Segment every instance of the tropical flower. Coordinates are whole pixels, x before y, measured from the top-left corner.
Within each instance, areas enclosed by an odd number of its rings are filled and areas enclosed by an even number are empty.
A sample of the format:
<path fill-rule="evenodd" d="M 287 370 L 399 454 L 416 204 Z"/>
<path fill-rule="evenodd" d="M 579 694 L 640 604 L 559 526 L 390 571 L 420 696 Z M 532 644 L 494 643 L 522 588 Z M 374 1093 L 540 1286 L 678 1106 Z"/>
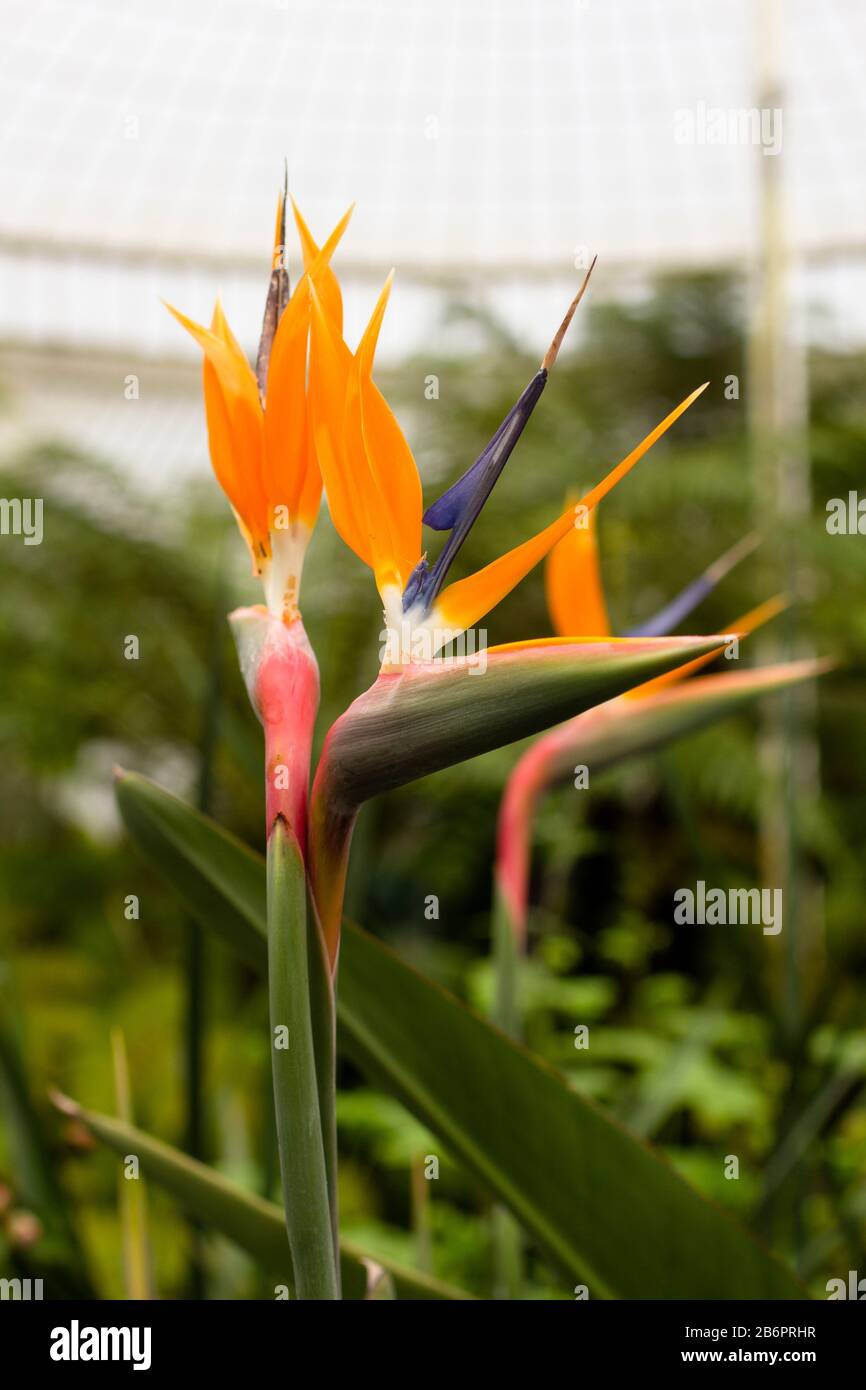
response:
<path fill-rule="evenodd" d="M 619 640 L 573 637 L 510 644 L 487 653 L 483 680 L 474 680 L 475 662 L 441 656 L 442 649 L 481 618 L 585 518 L 701 393 L 694 391 L 590 491 L 538 533 L 469 578 L 447 584 L 448 573 L 543 391 L 569 323 L 587 285 L 584 280 L 535 376 L 470 469 L 425 512 L 417 468 L 396 419 L 372 378 L 374 353 L 390 288 L 389 280 L 354 354 L 342 339 L 342 295 L 329 263 L 349 218 L 348 212 L 320 249 L 295 208 L 305 271 L 292 292 L 284 257 L 286 193 L 279 199 L 273 259 L 255 371 L 247 361 L 218 302 L 209 329 L 171 310 L 204 351 L 204 392 L 211 461 L 250 549 L 254 571 L 263 581 L 266 604 L 237 610 L 230 618 L 249 695 L 265 732 L 269 997 L 272 1034 L 291 1037 L 290 1048 L 273 1048 L 275 1110 L 287 1229 L 299 1296 L 331 1300 L 341 1294 L 337 1245 L 334 981 L 349 844 L 358 808 L 370 795 L 557 723 L 718 647 L 721 638 L 640 637 Z M 319 690 L 317 665 L 300 617 L 299 596 L 304 553 L 320 507 L 323 482 L 336 530 L 373 571 L 390 633 L 379 678 L 334 724 L 326 740 L 307 812 L 310 754 Z M 433 565 L 422 551 L 422 523 L 449 534 Z M 315 911 L 307 915 L 307 880 Z"/>
<path fill-rule="evenodd" d="M 263 725 L 265 738 L 269 996 L 272 1036 L 291 1038 L 290 1048 L 274 1044 L 272 1059 L 276 1123 L 287 1231 L 299 1297 L 332 1300 L 340 1297 L 336 1188 L 335 1065 L 334 1001 L 323 934 L 306 910 L 307 798 L 313 730 L 319 699 L 318 667 L 302 623 L 298 604 L 304 554 L 320 508 L 322 479 L 311 427 L 309 382 L 312 295 L 342 351 L 342 296 L 329 262 L 351 214 L 346 213 L 320 250 L 295 207 L 305 270 L 291 293 L 284 252 L 286 189 L 278 202 L 274 252 L 255 372 L 232 333 L 218 301 L 209 330 L 172 310 L 204 350 L 204 391 L 211 460 L 251 552 L 254 573 L 262 579 L 267 604 L 235 610 L 230 619 L 251 702 Z"/>
<path fill-rule="evenodd" d="M 278 199 L 272 263 L 255 371 L 231 330 L 218 299 L 209 329 L 168 306 L 204 351 L 203 384 L 210 453 L 215 474 L 227 496 L 251 555 L 254 574 L 262 579 L 266 606 L 243 607 L 229 616 L 250 698 L 265 731 L 267 834 L 281 817 L 303 854 L 306 842 L 306 807 L 312 737 L 319 696 L 318 667 L 300 617 L 299 597 L 304 555 L 319 512 L 323 484 L 312 436 L 308 383 L 312 292 L 328 319 L 334 339 L 342 342 L 342 293 L 329 263 L 352 214 L 349 208 L 320 249 L 294 202 L 293 208 L 305 269 L 291 292 L 285 252 L 286 188 Z"/>
<path fill-rule="evenodd" d="M 342 335 L 342 295 L 329 263 L 352 214 L 349 209 L 320 249 L 293 203 L 305 270 L 291 294 L 285 259 L 285 193 L 279 197 L 271 274 L 255 372 L 229 326 L 219 299 L 208 329 L 169 305 L 169 309 L 204 351 L 204 393 L 211 462 L 250 550 L 254 574 L 262 578 L 269 613 L 290 622 L 296 616 L 304 553 L 319 512 L 322 482 L 312 438 L 307 384 L 312 286 L 325 312 L 335 338 Z"/>
<path fill-rule="evenodd" d="M 314 440 L 334 525 L 347 544 L 372 570 L 383 606 L 388 635 L 401 637 L 386 648 L 386 667 L 428 660 L 491 610 L 629 471 L 705 389 L 706 383 L 690 394 L 584 497 L 569 507 L 541 531 L 466 579 L 446 585 L 447 574 L 496 482 L 543 391 L 568 326 L 588 283 L 591 267 L 538 370 L 484 449 L 464 475 L 425 511 L 420 478 L 411 450 L 390 407 L 372 379 L 375 351 L 392 282 L 389 276 L 354 356 L 339 337 L 333 318 L 313 283 L 310 387 Z M 447 540 L 432 566 L 422 551 L 422 522 L 433 530 L 450 532 Z"/>
<path fill-rule="evenodd" d="M 512 643 L 490 649 L 481 668 L 473 652 L 441 657 L 442 650 L 478 621 L 587 516 L 706 388 L 694 390 L 588 493 L 564 509 L 548 526 L 470 577 L 446 585 L 448 571 L 505 465 L 544 388 L 569 323 L 586 288 L 587 276 L 534 377 L 467 472 L 425 511 L 418 471 L 407 441 L 372 376 L 374 354 L 391 285 L 389 277 L 354 356 L 342 341 L 314 282 L 312 288 L 310 391 L 313 437 L 333 521 L 344 540 L 372 571 L 384 610 L 386 639 L 379 678 L 334 724 L 326 739 L 311 795 L 309 869 L 314 903 L 335 969 L 350 837 L 359 806 L 373 795 L 542 729 L 718 646 L 722 638 L 639 638 L 615 641 L 572 635 Z M 422 549 L 422 523 L 450 534 L 432 565 Z"/>

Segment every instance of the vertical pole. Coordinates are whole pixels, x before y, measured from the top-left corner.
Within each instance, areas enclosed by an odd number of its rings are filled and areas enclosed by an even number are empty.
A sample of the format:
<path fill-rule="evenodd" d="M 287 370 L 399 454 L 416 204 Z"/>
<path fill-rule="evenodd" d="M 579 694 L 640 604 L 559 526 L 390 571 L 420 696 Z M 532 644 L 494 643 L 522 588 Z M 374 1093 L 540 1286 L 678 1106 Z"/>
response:
<path fill-rule="evenodd" d="M 777 136 L 781 119 L 781 150 L 772 155 L 759 146 L 753 154 L 758 166 L 760 226 L 753 318 L 749 341 L 749 418 L 756 524 L 764 536 L 766 594 L 784 590 L 792 602 L 782 620 L 762 633 L 758 653 L 759 663 L 813 655 L 797 605 L 808 599 L 813 584 L 802 550 L 811 508 L 808 414 L 807 348 L 803 328 L 795 323 L 790 300 L 791 256 L 785 238 L 784 207 L 786 146 L 781 68 L 781 10 L 778 0 L 762 0 L 758 10 L 758 109 L 773 114 Z M 760 851 L 763 885 L 783 889 L 783 939 L 769 938 L 772 963 L 768 970 L 789 1065 L 795 1079 L 803 1043 L 804 990 L 816 988 L 823 952 L 823 927 L 819 888 L 803 859 L 801 829 L 809 803 L 819 794 L 819 769 L 814 727 L 814 691 L 806 685 L 768 702 L 763 716 L 759 749 L 761 772 Z M 798 1103 L 794 1078 L 787 1104 L 795 1111 Z"/>

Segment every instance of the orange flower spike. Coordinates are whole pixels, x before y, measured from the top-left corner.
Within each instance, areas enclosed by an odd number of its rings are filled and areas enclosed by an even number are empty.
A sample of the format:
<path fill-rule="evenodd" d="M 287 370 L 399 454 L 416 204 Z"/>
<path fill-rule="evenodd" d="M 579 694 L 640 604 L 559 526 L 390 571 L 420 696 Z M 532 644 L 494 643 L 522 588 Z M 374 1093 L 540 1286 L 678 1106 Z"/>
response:
<path fill-rule="evenodd" d="M 336 275 L 326 262 L 321 274 L 316 276 L 316 288 L 326 313 L 333 324 L 338 334 L 342 335 L 343 323 L 343 307 L 341 290 Z M 293 213 L 300 240 L 305 271 L 309 272 L 322 252 L 313 238 L 308 227 L 294 201 L 292 200 Z M 352 203 L 345 216 L 346 221 L 350 217 L 354 207 Z"/>
<path fill-rule="evenodd" d="M 312 438 L 327 495 L 330 514 L 336 530 L 347 545 L 367 564 L 371 563 L 362 518 L 361 490 L 362 482 L 347 465 L 344 426 L 346 395 L 353 356 L 329 318 L 313 285 L 310 342 L 309 391 Z"/>
<path fill-rule="evenodd" d="M 389 276 L 354 357 L 338 337 L 315 285 L 313 291 L 310 373 L 314 439 L 334 525 L 345 542 L 372 570 L 386 608 L 398 602 L 420 553 L 422 499 L 420 480 L 412 454 L 394 416 L 372 379 L 373 358 L 391 284 Z"/>
<path fill-rule="evenodd" d="M 261 470 L 263 416 L 255 376 L 227 326 L 221 308 L 217 303 L 210 329 L 206 329 L 168 304 L 169 310 L 181 325 L 195 338 L 205 355 L 203 372 L 205 404 L 211 459 L 218 479 L 251 538 L 254 569 L 258 573 L 269 553 L 267 504 L 262 485 Z"/>
<path fill-rule="evenodd" d="M 422 517 L 433 529 L 451 531 L 450 538 L 432 569 L 421 554 L 422 503 L 420 482 L 414 459 L 392 411 L 372 380 L 373 357 L 392 282 L 389 276 L 354 357 L 344 345 L 316 283 L 312 288 L 310 383 L 313 436 L 335 527 L 346 543 L 373 570 L 390 634 L 400 633 L 400 659 L 385 658 L 388 667 L 409 661 L 403 633 L 408 635 L 411 650 L 431 655 L 490 610 L 575 527 L 584 526 L 593 507 L 616 485 L 706 388 L 696 389 L 575 506 L 571 506 L 548 527 L 474 575 L 442 589 L 444 577 L 522 431 L 542 391 L 570 320 L 589 282 L 587 275 L 535 376 L 472 467 Z"/>
<path fill-rule="evenodd" d="M 327 283 L 333 304 L 336 280 L 328 264 L 352 214 L 349 208 L 320 251 L 307 231 L 307 266 L 291 297 L 284 258 L 285 194 L 278 201 L 273 261 L 256 369 L 254 373 L 217 302 L 209 330 L 167 305 L 174 316 L 192 334 L 204 352 L 204 392 L 210 452 L 215 473 L 228 498 L 252 554 L 254 570 L 263 580 L 270 612 L 288 619 L 295 615 L 304 552 L 318 512 L 322 484 L 312 440 L 307 384 L 311 285 Z"/>
<path fill-rule="evenodd" d="M 284 509 L 277 521 L 285 522 L 287 513 L 293 524 L 298 522 L 310 532 L 317 516 L 322 488 L 321 477 L 313 448 L 307 380 L 308 351 L 311 310 L 311 284 L 320 294 L 324 281 L 329 280 L 339 289 L 329 261 L 352 215 L 350 207 L 320 251 L 312 242 L 315 251 L 278 324 L 270 353 L 265 414 L 265 487 L 272 509 L 281 505 Z"/>
<path fill-rule="evenodd" d="M 264 579 L 268 605 L 272 612 L 282 611 L 286 616 L 296 613 L 304 555 L 318 514 L 322 489 L 322 477 L 313 445 L 308 379 L 311 308 L 311 294 L 326 276 L 333 278 L 329 263 L 352 214 L 350 208 L 305 270 L 278 323 L 269 354 L 265 401 L 263 475 L 268 507 L 273 561 Z"/>
<path fill-rule="evenodd" d="M 413 455 L 394 414 L 372 379 L 374 357 L 391 283 L 389 279 L 358 347 L 349 380 L 346 428 L 348 436 L 361 441 L 376 495 L 387 500 L 381 527 L 379 515 L 375 511 L 370 522 L 383 533 L 375 558 L 374 572 L 380 593 L 385 597 L 393 586 L 400 598 L 421 555 L 421 528 L 423 505 L 421 482 Z"/>
<path fill-rule="evenodd" d="M 558 519 L 536 535 L 468 578 L 452 584 L 442 592 L 430 621 L 440 627 L 459 631 L 470 627 L 501 601 L 540 560 L 577 525 L 582 525 L 586 516 L 621 480 L 706 389 L 706 383 L 694 391 L 660 422 L 639 444 L 575 505 L 566 509 Z"/>
<path fill-rule="evenodd" d="M 650 681 L 644 683 L 626 692 L 624 698 L 631 699 L 642 699 L 695 673 L 716 659 L 724 648 L 720 647 Z M 790 601 L 786 595 L 779 594 L 748 611 L 731 625 L 730 639 L 745 637 L 770 621 L 788 608 Z"/>
<path fill-rule="evenodd" d="M 314 285 L 310 361 L 310 390 L 313 438 L 335 527 L 347 544 L 373 571 L 391 631 L 409 628 L 431 607 L 427 584 L 434 583 L 437 594 L 444 572 L 471 524 L 466 492 L 486 496 L 511 452 L 544 385 L 568 325 L 588 283 L 587 274 L 537 375 L 468 473 L 422 516 L 433 529 L 452 531 L 436 572 L 429 571 L 421 554 L 422 494 L 416 463 L 396 418 L 372 378 L 375 350 L 392 282 L 389 276 L 354 356 L 345 348 L 318 282 Z M 309 239 L 300 219 L 302 240 Z"/>
<path fill-rule="evenodd" d="M 555 631 L 561 636 L 585 634 L 601 637 L 610 635 L 611 631 L 603 587 L 596 530 L 596 510 L 592 509 L 581 516 L 569 532 L 548 554 L 545 570 L 545 585 L 548 609 Z"/>

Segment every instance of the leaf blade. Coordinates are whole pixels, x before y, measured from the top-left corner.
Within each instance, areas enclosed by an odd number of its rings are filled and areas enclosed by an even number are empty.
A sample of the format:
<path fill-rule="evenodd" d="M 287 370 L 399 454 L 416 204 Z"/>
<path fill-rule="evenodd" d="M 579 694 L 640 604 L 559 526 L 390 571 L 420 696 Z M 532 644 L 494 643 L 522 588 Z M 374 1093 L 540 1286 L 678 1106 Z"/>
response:
<path fill-rule="evenodd" d="M 291 1290 L 293 1286 L 292 1267 L 282 1210 L 274 1203 L 238 1187 L 215 1170 L 124 1121 L 80 1107 L 76 1102 L 55 1093 L 53 1098 L 58 1110 L 81 1121 L 99 1141 L 123 1156 L 133 1153 L 139 1158 L 141 1170 L 172 1194 L 190 1213 L 241 1247 Z M 351 1240 L 341 1240 L 341 1261 L 344 1286 L 353 1298 L 365 1298 L 368 1276 L 364 1261 L 374 1259 L 391 1277 L 400 1298 L 467 1299 L 472 1296 L 430 1276 L 377 1256 L 373 1257 Z"/>
<path fill-rule="evenodd" d="M 596 1296 L 684 1298 L 798 1299 L 808 1296 L 800 1282 L 741 1226 L 687 1185 L 666 1162 L 567 1086 L 559 1075 L 416 972 L 360 928 L 345 924 L 338 996 L 339 1035 L 344 1050 L 436 1133 L 475 1176 L 512 1210 L 568 1277 L 587 1278 Z M 246 937 L 247 954 L 264 953 L 264 864 L 244 846 L 181 803 L 170 809 L 176 849 L 178 816 L 193 817 L 197 859 L 208 836 L 212 837 L 215 877 L 238 870 L 231 903 L 225 900 L 224 913 L 234 916 L 234 926 L 220 930 L 224 938 Z M 169 795 L 136 775 L 127 775 L 117 789 L 125 819 L 130 801 L 147 808 L 150 831 L 146 852 L 158 858 L 160 816 Z M 197 863 L 178 886 L 195 913 Z M 198 906 L 207 927 L 213 885 Z M 455 1058 L 459 1060 L 460 1086 L 454 1086 Z M 712 1268 L 706 1263 L 705 1251 L 713 1251 Z"/>

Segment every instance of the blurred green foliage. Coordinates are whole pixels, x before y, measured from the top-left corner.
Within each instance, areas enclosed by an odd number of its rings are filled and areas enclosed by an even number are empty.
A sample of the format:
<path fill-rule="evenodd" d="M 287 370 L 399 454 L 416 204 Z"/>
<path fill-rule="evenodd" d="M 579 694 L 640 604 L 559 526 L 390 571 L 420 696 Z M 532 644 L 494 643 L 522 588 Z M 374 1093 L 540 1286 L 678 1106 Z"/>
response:
<path fill-rule="evenodd" d="M 116 1162 L 49 1109 L 46 1088 L 56 1086 L 98 1109 L 114 1108 L 109 1030 L 120 1027 L 128 1045 L 136 1122 L 177 1143 L 188 1133 L 188 922 L 123 839 L 111 797 L 112 764 L 133 766 L 192 800 L 208 785 L 211 814 L 252 843 L 260 842 L 260 745 L 222 615 L 234 603 L 258 600 L 225 504 L 210 479 L 160 496 L 58 442 L 44 442 L 3 463 L 3 495 L 45 498 L 44 544 L 1 539 L 0 998 L 0 1265 L 46 1278 L 48 1292 L 123 1296 Z M 827 536 L 823 506 L 859 485 L 866 439 L 863 355 L 810 354 L 810 427 L 814 514 L 793 539 L 809 582 L 785 621 L 785 640 L 805 640 L 841 664 L 818 688 L 815 717 L 824 796 L 802 811 L 799 854 L 820 890 L 808 911 L 798 1017 L 784 1013 L 776 942 L 749 928 L 673 928 L 672 890 L 699 877 L 723 885 L 757 881 L 761 777 L 754 716 L 735 719 L 609 776 L 581 798 L 570 788 L 554 790 L 540 807 L 533 872 L 532 958 L 523 983 L 528 1042 L 633 1129 L 656 1141 L 695 1183 L 760 1229 L 822 1293 L 826 1279 L 866 1265 L 866 943 L 860 830 L 866 821 L 864 695 L 866 548 L 860 536 Z M 466 573 L 547 523 L 569 490 L 595 481 L 694 386 L 709 378 L 711 389 L 602 508 L 599 530 L 612 619 L 618 631 L 640 621 L 755 524 L 741 299 L 729 279 L 709 277 L 662 280 L 647 296 L 587 308 L 585 347 L 563 357 L 514 457 L 459 561 Z M 487 1008 L 491 860 L 498 798 L 520 749 L 508 748 L 391 794 L 365 808 L 355 836 L 348 911 L 478 1008 Z M 491 1287 L 489 1202 L 448 1163 L 438 1183 L 417 1181 L 431 1139 L 401 1109 L 344 1066 L 339 1112 L 345 1233 L 485 1295 Z M 207 1158 L 240 1181 L 272 1195 L 276 1177 L 263 991 L 252 975 L 208 941 L 205 962 L 202 1103 Z M 428 498 L 472 461 L 536 366 L 496 326 L 480 322 L 490 346 L 470 359 L 414 360 L 381 379 L 416 451 Z M 305 570 L 304 619 L 323 671 L 319 735 L 375 675 L 381 619 L 371 578 L 322 517 Z M 193 1236 L 168 1198 L 149 1193 L 156 1291 L 164 1298 L 188 1294 Z M 766 595 L 766 565 L 753 558 L 732 574 L 690 622 L 691 630 L 720 631 Z M 540 573 L 534 574 L 486 620 L 490 643 L 549 633 Z M 211 1296 L 269 1296 L 240 1253 L 207 1240 L 204 1287 Z M 529 1293 L 553 1295 L 549 1272 L 531 1260 Z M 576 1024 L 591 1024 L 590 1050 L 574 1049 Z M 725 1180 L 724 1157 L 739 1156 L 740 1180 Z M 427 895 L 439 897 L 439 920 L 424 918 Z M 139 659 L 125 660 L 124 639 L 139 637 Z M 424 397 L 429 373 L 439 376 L 439 399 Z M 726 399 L 724 381 L 738 376 L 739 399 Z M 219 707 L 214 747 L 207 711 Z"/>

